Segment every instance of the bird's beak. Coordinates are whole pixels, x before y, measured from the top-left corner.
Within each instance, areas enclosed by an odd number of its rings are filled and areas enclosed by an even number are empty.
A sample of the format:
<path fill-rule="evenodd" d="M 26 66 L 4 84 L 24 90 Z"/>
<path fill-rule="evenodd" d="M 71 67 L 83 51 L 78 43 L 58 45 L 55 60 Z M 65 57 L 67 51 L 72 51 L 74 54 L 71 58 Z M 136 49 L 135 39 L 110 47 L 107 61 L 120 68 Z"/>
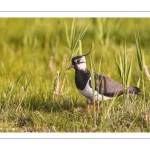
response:
<path fill-rule="evenodd" d="M 66 70 L 71 70 L 69 69 L 74 68 L 74 65 L 72 65 Z"/>

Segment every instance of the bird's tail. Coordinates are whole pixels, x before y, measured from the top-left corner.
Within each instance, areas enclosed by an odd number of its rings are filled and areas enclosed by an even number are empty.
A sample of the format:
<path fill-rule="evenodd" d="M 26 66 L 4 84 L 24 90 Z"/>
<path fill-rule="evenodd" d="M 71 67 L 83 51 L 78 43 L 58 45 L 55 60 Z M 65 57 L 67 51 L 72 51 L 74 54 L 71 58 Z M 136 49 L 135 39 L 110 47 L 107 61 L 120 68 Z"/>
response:
<path fill-rule="evenodd" d="M 131 94 L 138 94 L 142 91 L 137 87 L 130 86 L 129 88 L 128 86 L 128 93 Z"/>

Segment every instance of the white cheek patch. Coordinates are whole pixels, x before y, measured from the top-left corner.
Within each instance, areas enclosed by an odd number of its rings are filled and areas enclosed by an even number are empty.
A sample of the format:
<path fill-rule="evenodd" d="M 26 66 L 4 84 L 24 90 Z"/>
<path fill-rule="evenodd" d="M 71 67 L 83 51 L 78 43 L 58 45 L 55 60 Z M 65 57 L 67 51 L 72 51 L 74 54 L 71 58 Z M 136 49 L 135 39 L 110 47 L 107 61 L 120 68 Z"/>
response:
<path fill-rule="evenodd" d="M 86 63 L 81 63 L 77 65 L 78 69 L 81 70 L 85 70 L 86 68 Z"/>

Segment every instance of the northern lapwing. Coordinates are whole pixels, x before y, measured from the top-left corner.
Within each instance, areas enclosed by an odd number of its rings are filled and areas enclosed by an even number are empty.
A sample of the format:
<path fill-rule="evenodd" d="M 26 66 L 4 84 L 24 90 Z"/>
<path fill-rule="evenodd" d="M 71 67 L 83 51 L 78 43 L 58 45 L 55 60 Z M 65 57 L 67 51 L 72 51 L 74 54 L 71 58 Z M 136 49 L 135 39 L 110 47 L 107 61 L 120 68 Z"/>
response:
<path fill-rule="evenodd" d="M 128 94 L 138 94 L 140 93 L 140 89 L 138 87 L 130 86 L 125 90 L 124 89 L 124 85 L 119 83 L 116 81 L 106 76 L 100 74 L 94 73 L 95 87 L 95 91 L 93 91 L 92 86 L 91 77 L 91 73 L 88 69 L 86 63 L 86 56 L 90 54 L 93 50 L 90 50 L 87 54 L 73 57 L 72 60 L 72 64 L 68 69 L 74 68 L 75 70 L 75 82 L 76 86 L 80 93 L 86 97 L 90 106 L 88 112 L 89 114 L 89 112 L 92 108 L 93 98 L 97 102 L 102 100 L 106 100 L 111 99 L 115 96 L 120 96 L 128 92 Z"/>

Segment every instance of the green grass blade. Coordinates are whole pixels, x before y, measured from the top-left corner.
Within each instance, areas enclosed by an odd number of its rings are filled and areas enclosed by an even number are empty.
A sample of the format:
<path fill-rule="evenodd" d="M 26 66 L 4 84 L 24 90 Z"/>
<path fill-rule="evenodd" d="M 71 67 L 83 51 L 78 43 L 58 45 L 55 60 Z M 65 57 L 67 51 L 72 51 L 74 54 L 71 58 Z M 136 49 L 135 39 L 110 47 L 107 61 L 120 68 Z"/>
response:
<path fill-rule="evenodd" d="M 67 45 L 68 43 L 69 48 L 71 48 L 69 37 L 69 33 L 68 28 L 66 21 L 64 22 L 65 24 L 65 30 L 67 41 Z"/>
<path fill-rule="evenodd" d="M 81 39 L 89 27 L 92 21 L 92 18 L 89 23 L 85 28 L 81 34 L 79 35 L 79 39 Z"/>
<path fill-rule="evenodd" d="M 125 90 L 126 88 L 127 84 L 126 86 L 126 82 L 127 76 L 126 78 L 127 66 L 127 58 L 126 45 L 126 41 L 125 39 L 124 52 L 124 57 L 123 70 L 123 82 L 125 86 Z"/>
<path fill-rule="evenodd" d="M 120 65 L 118 61 L 117 56 L 114 57 L 116 57 L 116 61 L 117 67 L 120 77 L 121 77 L 121 70 Z"/>
<path fill-rule="evenodd" d="M 114 103 L 116 99 L 116 97 L 113 97 L 113 98 L 110 103 L 107 109 L 106 108 L 106 113 L 104 118 L 106 119 L 107 115 L 113 106 Z"/>
<path fill-rule="evenodd" d="M 93 97 L 94 111 L 94 117 L 93 115 L 94 119 L 94 128 L 97 128 L 97 123 L 96 122 L 97 118 L 96 113 L 96 104 L 94 92 L 95 90 L 95 85 L 96 87 L 95 82 L 95 67 L 94 60 L 92 56 L 93 55 L 90 55 L 90 59 L 91 71 L 91 81 L 93 93 Z"/>
<path fill-rule="evenodd" d="M 100 74 L 101 70 L 101 59 L 100 57 L 98 69 L 98 73 Z"/>
<path fill-rule="evenodd" d="M 6 96 L 10 93 L 19 81 L 23 74 L 24 74 L 24 70 L 14 82 L 11 86 L 8 87 L 6 94 Z"/>
<path fill-rule="evenodd" d="M 98 18 L 96 19 L 98 26 L 98 37 L 100 44 L 103 44 L 104 42 L 104 28 L 103 23 L 104 25 L 103 20 L 103 18 Z"/>
<path fill-rule="evenodd" d="M 91 54 L 90 58 L 91 72 L 91 76 L 92 86 L 93 92 L 95 89 L 95 85 L 94 76 L 95 68 L 94 61 L 92 56 Z"/>
<path fill-rule="evenodd" d="M 116 61 L 119 74 L 121 79 L 123 79 L 123 68 L 120 52 L 119 54 L 118 58 L 119 56 L 119 62 L 116 55 Z"/>
<path fill-rule="evenodd" d="M 74 47 L 75 37 L 75 18 L 73 18 L 72 26 L 71 31 L 70 37 L 71 41 L 70 39 L 71 43 L 71 50 L 74 51 Z"/>
<path fill-rule="evenodd" d="M 110 114 L 110 112 L 113 107 L 115 103 L 115 100 L 117 100 L 117 97 L 116 96 L 112 98 L 109 104 L 105 110 L 104 112 L 103 110 L 102 117 L 102 122 L 101 120 L 102 123 L 106 121 L 108 114 Z"/>
<path fill-rule="evenodd" d="M 130 62 L 127 73 L 127 79 L 126 83 L 127 87 L 129 86 L 131 78 L 132 65 L 132 57 L 130 61 Z"/>
<path fill-rule="evenodd" d="M 79 55 L 82 55 L 82 44 L 80 39 L 79 42 Z"/>
<path fill-rule="evenodd" d="M 15 81 L 13 85 L 15 86 L 17 84 L 24 73 L 24 70 Z"/>
<path fill-rule="evenodd" d="M 87 25 L 83 31 L 81 30 L 80 34 L 79 34 L 76 42 L 74 46 L 76 48 L 79 40 L 81 40 L 81 39 L 84 35 L 90 25 L 92 21 L 93 20 L 91 20 L 88 25 Z"/>
<path fill-rule="evenodd" d="M 138 32 L 138 31 L 137 29 L 137 34 L 135 33 L 136 47 L 137 56 L 138 60 L 139 67 L 142 72 L 143 70 L 143 64 L 142 55 L 140 43 L 140 38 Z"/>
<path fill-rule="evenodd" d="M 137 83 L 137 87 L 140 87 L 141 79 L 140 75 Z"/>
<path fill-rule="evenodd" d="M 27 88 L 35 76 L 37 74 L 35 73 L 30 79 L 28 83 L 26 85 L 24 89 L 25 92 Z"/>

